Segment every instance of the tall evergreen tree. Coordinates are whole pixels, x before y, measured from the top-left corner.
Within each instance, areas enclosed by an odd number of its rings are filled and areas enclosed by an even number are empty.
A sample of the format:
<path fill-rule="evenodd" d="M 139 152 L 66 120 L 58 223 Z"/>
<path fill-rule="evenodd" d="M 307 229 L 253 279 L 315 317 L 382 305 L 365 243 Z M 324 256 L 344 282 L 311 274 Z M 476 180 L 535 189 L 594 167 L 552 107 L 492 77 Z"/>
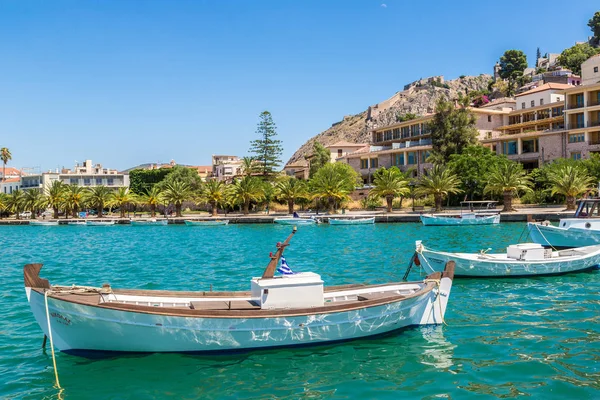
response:
<path fill-rule="evenodd" d="M 527 59 L 524 53 L 519 50 L 507 50 L 500 59 L 500 77 L 503 79 L 507 79 L 509 84 L 509 94 L 511 97 L 514 93 L 518 79 L 522 77 L 524 71 L 527 67 Z"/>
<path fill-rule="evenodd" d="M 459 107 L 455 107 L 453 103 L 445 98 L 441 98 L 436 104 L 436 113 L 430 124 L 433 150 L 430 162 L 445 164 L 449 159 L 452 154 L 460 154 L 464 148 L 477 142 L 476 118 L 469 110 L 466 106 L 467 98 L 463 98 Z"/>
<path fill-rule="evenodd" d="M 268 178 L 274 175 L 282 162 L 281 157 L 283 150 L 280 140 L 274 139 L 277 135 L 275 123 L 274 123 L 270 112 L 265 111 L 260 114 L 260 118 L 256 132 L 261 138 L 251 141 L 251 145 L 250 152 L 254 154 L 254 158 L 257 162 L 256 170 L 262 174 L 264 178 Z"/>
<path fill-rule="evenodd" d="M 537 68 L 537 63 L 538 61 L 541 57 L 541 52 L 539 47 L 537 47 L 536 56 L 536 66 Z"/>

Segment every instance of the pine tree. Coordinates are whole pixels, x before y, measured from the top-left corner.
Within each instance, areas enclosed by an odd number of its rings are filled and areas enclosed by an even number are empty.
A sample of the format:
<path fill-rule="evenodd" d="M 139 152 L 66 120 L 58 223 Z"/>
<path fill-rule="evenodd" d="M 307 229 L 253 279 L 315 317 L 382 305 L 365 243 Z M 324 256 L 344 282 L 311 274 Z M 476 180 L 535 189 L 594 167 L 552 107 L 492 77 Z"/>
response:
<path fill-rule="evenodd" d="M 274 139 L 277 135 L 275 123 L 274 123 L 270 112 L 265 111 L 260 114 L 260 120 L 256 132 L 261 138 L 251 141 L 250 153 L 253 153 L 257 164 L 256 168 L 257 172 L 261 173 L 265 179 L 274 175 L 281 163 L 281 157 L 283 149 L 280 140 Z"/>
<path fill-rule="evenodd" d="M 541 58 L 541 52 L 539 47 L 537 47 L 536 58 L 536 67 L 537 65 L 538 60 Z"/>

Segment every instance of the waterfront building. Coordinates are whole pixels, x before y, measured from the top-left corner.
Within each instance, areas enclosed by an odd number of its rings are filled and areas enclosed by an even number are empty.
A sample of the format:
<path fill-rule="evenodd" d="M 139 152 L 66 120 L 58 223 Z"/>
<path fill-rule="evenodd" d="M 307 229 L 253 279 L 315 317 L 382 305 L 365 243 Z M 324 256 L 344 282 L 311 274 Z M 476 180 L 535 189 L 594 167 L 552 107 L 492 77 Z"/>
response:
<path fill-rule="evenodd" d="M 1 164 L 0 166 L 0 180 L 4 179 L 4 178 L 8 179 L 15 178 L 20 178 L 21 175 L 25 175 L 27 174 L 17 168 L 5 166 L 7 167 L 4 168 L 6 174 L 6 178 L 3 174 L 3 169 Z"/>
<path fill-rule="evenodd" d="M 15 190 L 19 189 L 21 184 L 21 180 L 20 177 L 10 177 L 12 178 L 8 178 L 5 180 L 0 180 L 0 193 L 7 194 L 12 194 Z M 8 172 L 7 175 L 8 177 Z"/>
<path fill-rule="evenodd" d="M 594 83 L 576 87 L 572 87 L 565 90 L 565 122 L 568 130 L 567 153 L 565 157 L 576 159 L 588 158 L 593 153 L 600 153 L 600 83 Z M 587 75 L 582 74 L 584 78 Z M 591 77 L 588 81 L 592 81 Z"/>
<path fill-rule="evenodd" d="M 359 150 L 337 159 L 338 162 L 347 162 L 361 175 L 365 184 L 370 184 L 372 180 L 372 175 L 378 168 L 396 166 L 403 170 L 413 169 L 417 174 L 421 174 L 432 165 L 426 161 L 432 150 L 431 130 L 429 125 L 435 114 L 430 114 L 384 127 L 376 128 L 371 131 L 372 137 L 372 145 Z M 479 133 L 479 140 L 495 137 L 499 135 L 497 128 L 503 124 L 503 119 L 513 108 L 514 103 L 504 98 L 501 102 L 495 103 L 488 107 L 476 108 L 468 108 L 476 115 L 476 127 Z"/>
<path fill-rule="evenodd" d="M 299 179 L 304 180 L 309 180 L 310 164 L 306 159 L 302 159 L 295 162 L 288 164 L 286 164 L 283 170 L 286 175 Z"/>
<path fill-rule="evenodd" d="M 348 141 L 342 140 L 330 145 L 324 147 L 330 150 L 331 156 L 331 162 L 335 162 L 338 158 L 343 157 L 360 149 L 368 145 L 369 144 L 363 143 L 353 143 Z"/>
<path fill-rule="evenodd" d="M 480 138 L 482 144 L 499 154 L 504 154 L 510 159 L 522 163 L 526 169 L 532 169 L 537 167 L 545 161 L 566 156 L 567 148 L 565 140 L 564 107 L 564 90 L 573 87 L 572 85 L 555 83 L 547 83 L 515 96 L 516 108 L 503 116 L 503 122 L 490 137 Z"/>
<path fill-rule="evenodd" d="M 231 182 L 233 179 L 242 175 L 242 161 L 239 156 L 225 155 L 212 155 L 212 178 L 213 178 L 219 181 Z"/>
<path fill-rule="evenodd" d="M 34 174 L 21 177 L 21 189 L 25 190 L 36 189 L 43 192 L 50 187 L 53 181 L 59 180 L 66 184 L 71 184 L 85 187 L 106 186 L 110 188 L 129 187 L 129 174 L 102 167 L 102 164 L 93 164 L 91 160 L 85 160 L 82 164 L 76 163 L 74 170 L 66 169 L 45 172 L 40 174 Z"/>
<path fill-rule="evenodd" d="M 600 54 L 596 54 L 598 55 L 593 56 L 581 64 L 582 76 L 582 85 L 590 85 L 600 83 Z"/>

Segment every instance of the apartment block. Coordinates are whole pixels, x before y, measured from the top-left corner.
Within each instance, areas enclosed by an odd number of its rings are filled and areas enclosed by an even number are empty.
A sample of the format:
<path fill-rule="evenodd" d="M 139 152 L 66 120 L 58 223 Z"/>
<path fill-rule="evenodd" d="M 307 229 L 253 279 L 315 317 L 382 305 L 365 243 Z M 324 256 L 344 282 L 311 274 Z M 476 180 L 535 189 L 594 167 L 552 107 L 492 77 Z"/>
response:
<path fill-rule="evenodd" d="M 589 158 L 590 154 L 600 152 L 600 83 L 596 83 L 570 88 L 565 91 L 565 118 L 566 126 L 568 130 L 566 156 L 575 159 Z"/>

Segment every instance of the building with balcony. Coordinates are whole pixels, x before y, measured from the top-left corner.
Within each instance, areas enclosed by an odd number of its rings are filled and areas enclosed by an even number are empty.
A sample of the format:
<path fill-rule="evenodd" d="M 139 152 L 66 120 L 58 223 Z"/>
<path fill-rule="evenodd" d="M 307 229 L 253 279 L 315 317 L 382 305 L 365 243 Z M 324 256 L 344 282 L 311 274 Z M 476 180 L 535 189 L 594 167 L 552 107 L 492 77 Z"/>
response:
<path fill-rule="evenodd" d="M 415 119 L 372 130 L 372 145 L 337 159 L 337 161 L 346 162 L 362 175 L 365 184 L 371 184 L 372 173 L 380 167 L 387 167 L 396 166 L 405 171 L 413 168 L 416 174 L 420 174 L 432 166 L 427 161 L 432 149 L 431 129 L 429 125 L 435 114 L 430 114 Z M 479 133 L 479 140 L 498 136 L 497 127 L 503 124 L 504 118 L 512 109 L 511 102 L 505 101 L 486 107 L 469 109 L 476 115 L 476 127 Z"/>
<path fill-rule="evenodd" d="M 574 86 L 567 84 L 547 83 L 515 96 L 516 104 L 516 109 L 506 114 L 502 125 L 497 127 L 499 134 L 481 139 L 481 143 L 499 154 L 504 154 L 510 159 L 522 163 L 526 169 L 532 169 L 537 167 L 544 161 L 566 156 L 566 151 L 564 115 L 564 90 Z"/>
<path fill-rule="evenodd" d="M 346 141 L 340 141 L 330 145 L 324 147 L 330 150 L 331 156 L 331 162 L 335 162 L 337 158 L 343 157 L 369 145 L 365 143 L 354 143 Z"/>
<path fill-rule="evenodd" d="M 242 175 L 242 161 L 239 156 L 225 155 L 212 155 L 212 178 L 213 178 L 219 181 L 231 182 L 234 178 Z"/>
<path fill-rule="evenodd" d="M 129 187 L 129 175 L 126 173 L 121 173 L 116 170 L 112 170 L 107 168 L 103 168 L 101 164 L 93 164 L 91 160 L 87 160 L 81 164 L 77 163 L 73 170 L 67 169 L 46 172 L 39 174 L 34 174 L 21 177 L 21 189 L 25 190 L 36 189 L 44 192 L 51 186 L 53 181 L 59 180 L 68 185 L 77 185 L 85 187 L 106 186 L 110 188 Z"/>
<path fill-rule="evenodd" d="M 565 157 L 576 159 L 588 158 L 591 153 L 600 153 L 600 83 L 596 83 L 570 88 L 565 91 L 565 120 L 567 131 L 567 151 Z"/>
<path fill-rule="evenodd" d="M 0 180 L 0 193 L 7 194 L 11 194 L 16 190 L 20 189 L 21 179 L 18 177 L 14 178 L 8 178 L 4 180 Z"/>

